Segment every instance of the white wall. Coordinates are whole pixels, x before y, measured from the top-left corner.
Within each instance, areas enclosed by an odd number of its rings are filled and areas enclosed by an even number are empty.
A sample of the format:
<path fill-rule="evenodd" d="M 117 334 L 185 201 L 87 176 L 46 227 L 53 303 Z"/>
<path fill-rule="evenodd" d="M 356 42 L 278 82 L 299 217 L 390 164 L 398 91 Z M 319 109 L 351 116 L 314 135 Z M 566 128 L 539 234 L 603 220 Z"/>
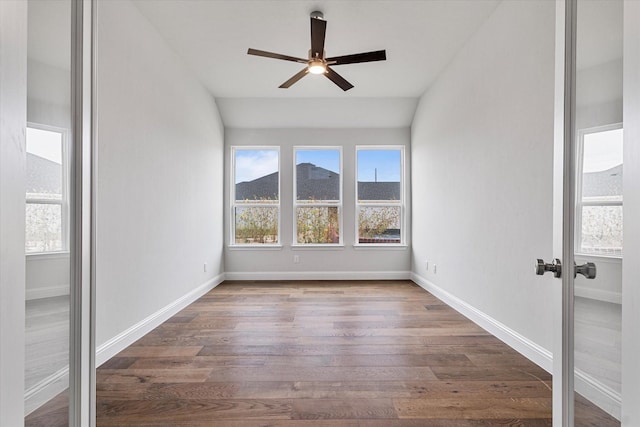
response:
<path fill-rule="evenodd" d="M 225 206 L 229 206 L 231 184 L 229 166 L 231 162 L 231 146 L 248 146 L 257 145 L 280 146 L 281 166 L 281 234 L 282 250 L 250 249 L 229 249 L 229 226 L 225 227 L 225 270 L 228 279 L 371 279 L 375 278 L 384 279 L 407 278 L 410 270 L 410 250 L 406 248 L 354 248 L 355 238 L 355 145 L 405 145 L 405 194 L 410 195 L 409 178 L 410 171 L 409 158 L 410 133 L 408 129 L 227 129 L 225 136 L 225 156 L 227 160 L 225 174 Z M 293 236 L 293 146 L 343 146 L 343 248 L 292 248 Z M 225 209 L 225 225 L 229 224 L 230 209 Z M 410 236 L 410 229 L 405 224 L 407 240 Z M 299 263 L 294 265 L 293 258 L 296 254 L 299 258 Z M 406 212 L 410 212 L 410 204 L 407 196 Z M 408 214 L 406 224 L 411 222 Z"/>
<path fill-rule="evenodd" d="M 412 127 L 413 243 L 412 269 L 419 281 L 444 291 L 469 309 L 506 327 L 532 345 L 546 349 L 545 368 L 550 369 L 549 357 L 553 342 L 552 287 L 560 285 L 549 276 L 534 276 L 533 265 L 536 258 L 549 258 L 552 251 L 552 179 L 553 157 L 555 6 L 553 2 L 528 1 L 518 2 L 503 1 L 421 99 Z"/>
<path fill-rule="evenodd" d="M 120 338 L 122 346 L 129 343 L 121 334 L 197 290 L 215 286 L 223 269 L 222 251 L 223 243 L 222 217 L 223 183 L 223 129 L 214 99 L 183 64 L 178 55 L 169 49 L 159 34 L 129 1 L 98 2 L 97 83 L 97 171 L 96 325 L 96 342 L 99 350 L 109 341 Z"/>
<path fill-rule="evenodd" d="M 640 426 L 640 366 L 638 362 L 640 354 L 640 272 L 637 267 L 640 256 L 640 185 L 640 27 L 640 2 L 633 0 L 624 0 L 624 110 L 625 121 L 624 138 L 624 231 L 624 241 L 625 261 L 623 265 L 622 348 L 622 401 L 622 426 Z"/>
<path fill-rule="evenodd" d="M 10 427 L 22 425 L 24 413 L 23 391 L 24 377 L 25 267 L 24 248 L 24 207 L 26 167 L 25 141 L 27 84 L 26 74 L 27 58 L 27 2 L 16 1 L 0 1 L 0 427 Z"/>

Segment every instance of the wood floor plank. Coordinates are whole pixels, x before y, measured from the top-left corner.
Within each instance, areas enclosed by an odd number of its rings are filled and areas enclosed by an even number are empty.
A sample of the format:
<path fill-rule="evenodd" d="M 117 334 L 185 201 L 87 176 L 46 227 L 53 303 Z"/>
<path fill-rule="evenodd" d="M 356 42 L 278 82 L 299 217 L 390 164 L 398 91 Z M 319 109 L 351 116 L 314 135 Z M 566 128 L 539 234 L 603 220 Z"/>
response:
<path fill-rule="evenodd" d="M 549 398 L 522 398 L 504 397 L 502 398 L 472 398 L 462 399 L 456 398 L 434 399 L 393 399 L 394 404 L 400 418 L 414 418 L 427 419 L 431 418 L 446 419 L 496 419 L 507 418 L 512 419 L 545 418 L 549 416 L 551 409 L 551 402 Z"/>
<path fill-rule="evenodd" d="M 171 419 L 174 423 L 193 421 L 208 421 L 226 419 L 258 419 L 262 420 L 277 419 L 291 419 L 292 405 L 290 401 L 273 399 L 265 400 L 250 399 L 246 400 L 234 399 L 179 400 L 174 398 L 171 402 L 152 400 L 109 401 L 102 399 L 97 403 L 97 416 L 101 420 L 99 424 L 104 425 L 115 422 L 121 423 L 125 422 L 133 424 L 139 421 L 150 422 L 164 422 Z"/>
<path fill-rule="evenodd" d="M 325 420 L 329 419 L 334 420 L 357 419 L 393 419 L 397 418 L 397 414 L 391 399 L 342 399 L 338 400 L 334 399 L 297 399 L 292 401 L 293 410 L 292 414 L 292 418 L 298 420 Z"/>
<path fill-rule="evenodd" d="M 530 366 L 514 368 L 512 367 L 492 367 L 444 366 L 432 366 L 432 370 L 438 379 L 443 380 L 473 381 L 480 380 L 490 380 L 521 381 L 536 379 L 543 381 L 551 381 L 551 375 L 537 366 Z"/>
<path fill-rule="evenodd" d="M 248 381 L 295 381 L 301 379 L 309 381 L 360 381 L 372 378 L 383 380 L 411 380 L 422 379 L 426 381 L 437 379 L 429 367 L 323 367 L 271 366 L 267 368 L 259 367 L 246 367 L 240 368 L 234 367 L 212 368 L 208 381 L 236 381 L 240 379 Z"/>
<path fill-rule="evenodd" d="M 209 368 L 201 369 L 187 369 L 170 368 L 166 369 L 127 369 L 123 370 L 113 369 L 99 369 L 96 375 L 98 382 L 113 383 L 113 382 L 134 383 L 146 383 L 151 382 L 162 383 L 185 382 L 204 382 L 211 374 L 213 369 Z"/>
<path fill-rule="evenodd" d="M 116 355 L 119 357 L 170 357 L 193 356 L 197 355 L 201 351 L 203 346 L 191 346 L 169 347 L 149 346 L 151 347 L 143 346 L 130 346 Z"/>

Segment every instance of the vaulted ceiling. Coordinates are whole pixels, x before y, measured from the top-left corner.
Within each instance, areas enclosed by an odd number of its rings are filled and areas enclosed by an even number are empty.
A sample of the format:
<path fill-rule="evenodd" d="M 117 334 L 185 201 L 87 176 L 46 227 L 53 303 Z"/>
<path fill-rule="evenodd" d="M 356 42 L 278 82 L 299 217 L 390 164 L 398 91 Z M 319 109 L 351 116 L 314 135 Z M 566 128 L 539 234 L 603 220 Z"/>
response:
<path fill-rule="evenodd" d="M 294 0 L 133 0 L 138 8 L 193 70 L 198 77 L 217 99 L 225 125 L 231 127 L 397 127 L 410 125 L 419 98 L 448 63 L 497 6 L 499 0 L 320 0 L 316 1 Z M 323 76 L 307 76 L 289 89 L 278 89 L 279 85 L 303 68 L 300 64 L 247 55 L 247 48 L 253 48 L 305 58 L 310 45 L 310 13 L 316 10 L 323 11 L 327 26 L 325 49 L 329 57 L 383 49 L 387 50 L 387 61 L 338 66 L 334 69 L 356 86 L 345 93 Z"/>

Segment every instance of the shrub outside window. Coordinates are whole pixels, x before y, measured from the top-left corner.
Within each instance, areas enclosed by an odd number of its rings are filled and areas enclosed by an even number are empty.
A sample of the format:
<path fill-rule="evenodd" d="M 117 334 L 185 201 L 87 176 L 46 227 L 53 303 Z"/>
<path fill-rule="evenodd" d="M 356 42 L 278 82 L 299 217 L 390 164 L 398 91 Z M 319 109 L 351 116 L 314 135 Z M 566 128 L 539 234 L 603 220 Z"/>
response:
<path fill-rule="evenodd" d="M 233 181 L 231 199 L 231 245 L 278 245 L 280 241 L 279 225 L 280 219 L 280 210 L 279 147 L 232 147 L 232 173 Z"/>
<path fill-rule="evenodd" d="M 340 245 L 342 241 L 341 221 L 342 209 L 342 151 L 340 147 L 294 147 L 295 166 L 294 171 L 294 245 Z"/>
<path fill-rule="evenodd" d="M 356 197 L 356 204 L 357 226 L 356 233 L 358 245 L 398 245 L 403 244 L 403 176 L 404 148 L 397 146 L 357 146 L 356 151 L 357 170 Z"/>
<path fill-rule="evenodd" d="M 623 186 L 623 130 L 620 124 L 584 130 L 579 133 L 579 146 L 578 179 L 576 217 L 576 252 L 582 254 L 621 257 L 623 252 Z"/>
<path fill-rule="evenodd" d="M 67 131 L 63 129 L 34 124 L 29 124 L 26 130 L 26 158 L 27 178 L 25 220 L 25 253 L 30 254 L 37 254 L 61 252 L 68 250 L 68 171 L 67 148 Z"/>

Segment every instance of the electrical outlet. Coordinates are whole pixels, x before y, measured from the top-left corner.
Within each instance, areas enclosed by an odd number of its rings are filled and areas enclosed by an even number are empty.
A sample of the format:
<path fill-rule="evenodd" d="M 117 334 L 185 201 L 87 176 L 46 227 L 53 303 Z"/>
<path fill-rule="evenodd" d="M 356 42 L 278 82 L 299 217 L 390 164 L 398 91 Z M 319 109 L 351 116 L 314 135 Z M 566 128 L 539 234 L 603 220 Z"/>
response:
<path fill-rule="evenodd" d="M 298 264 L 300 261 L 299 255 L 294 255 L 293 260 L 294 264 Z"/>
<path fill-rule="evenodd" d="M 437 274 L 437 265 L 434 264 L 433 267 L 433 273 L 436 274 Z"/>
<path fill-rule="evenodd" d="M 207 263 L 204 263 L 203 270 L 205 272 L 207 272 Z"/>
<path fill-rule="evenodd" d="M 427 260 L 425 260 L 425 267 L 428 272 L 429 269 L 429 261 Z"/>

